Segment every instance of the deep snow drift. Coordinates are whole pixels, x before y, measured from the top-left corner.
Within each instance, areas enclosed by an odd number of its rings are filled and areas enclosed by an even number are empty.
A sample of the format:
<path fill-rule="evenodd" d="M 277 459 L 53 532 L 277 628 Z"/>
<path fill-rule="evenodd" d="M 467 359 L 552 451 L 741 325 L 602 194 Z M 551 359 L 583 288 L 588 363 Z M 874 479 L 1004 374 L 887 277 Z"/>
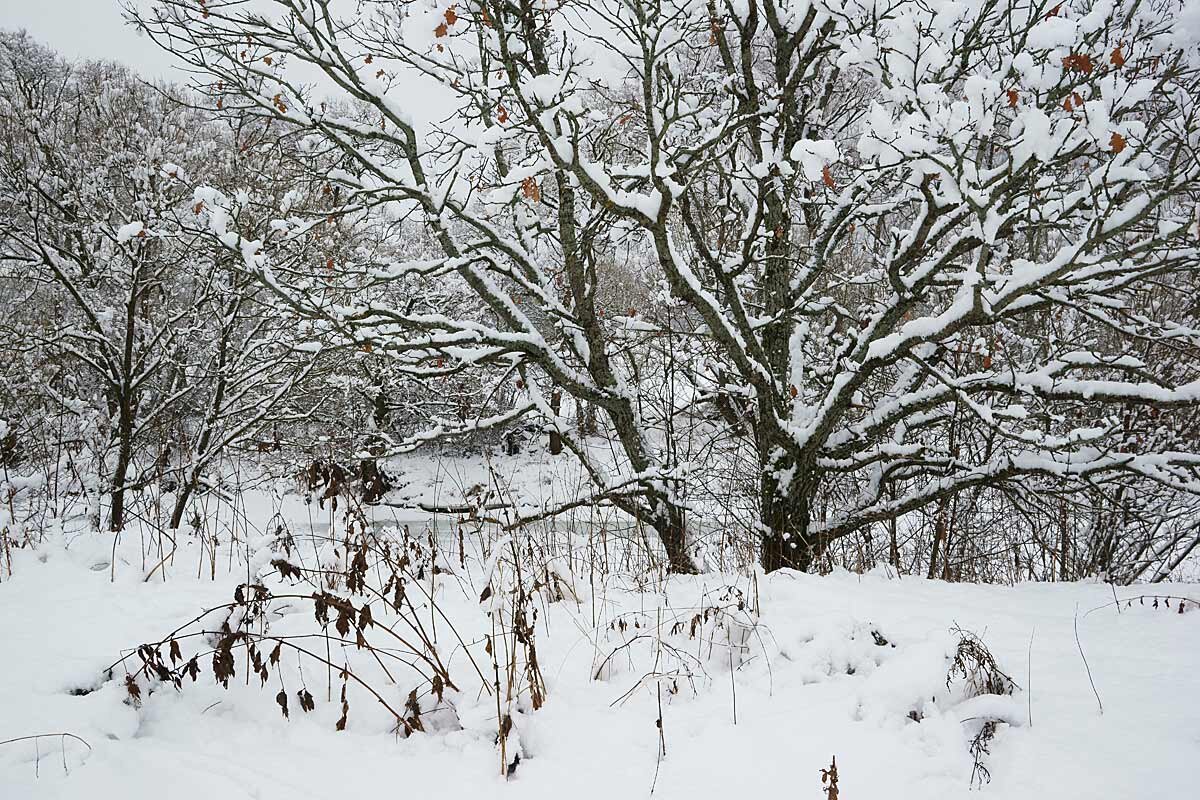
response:
<path fill-rule="evenodd" d="M 553 561 L 558 589 L 536 596 L 536 643 L 547 701 L 535 711 L 526 700 L 515 704 L 509 752 L 522 756 L 507 779 L 501 776 L 495 699 L 486 693 L 470 659 L 491 666 L 485 648 L 494 601 L 479 602 L 499 547 L 483 543 L 477 553 L 443 554 L 443 572 L 430 581 L 439 613 L 417 600 L 459 686 L 438 701 L 422 690 L 425 730 L 403 738 L 379 705 L 351 682 L 345 731 L 334 730 L 341 712 L 338 675 L 282 659 L 263 689 L 240 652 L 228 690 L 206 669 L 179 689 L 140 678 L 140 699 L 131 700 L 123 675 L 141 664 L 130 654 L 140 644 L 159 640 L 207 608 L 229 603 L 237 585 L 259 583 L 274 594 L 306 594 L 312 589 L 270 566 L 279 546 L 263 518 L 213 563 L 194 542 L 182 542 L 165 580 L 158 570 L 148 582 L 139 537 L 127 532 L 115 550 L 110 533 L 54 535 L 38 549 L 15 552 L 13 575 L 0 584 L 0 739 L 64 733 L 0 745 L 0 798 L 230 798 L 431 797 L 610 798 L 823 798 L 820 770 L 836 755 L 841 799 L 959 797 L 1187 798 L 1196 796 L 1195 762 L 1200 744 L 1200 608 L 1165 596 L 1200 598 L 1198 585 L 1115 588 L 1102 584 L 951 585 L 877 571 L 867 575 L 707 575 L 643 581 L 582 571 L 568 558 Z M 1016 685 L 1011 694 L 978 696 L 952 668 L 960 630 L 975 633 Z M 268 605 L 271 630 L 304 635 L 316 629 L 311 604 L 273 599 Z M 336 644 L 329 659 L 364 673 L 377 668 L 363 650 Z M 997 723 L 983 760 L 990 782 L 976 769 L 970 743 L 987 719 Z M 381 672 L 374 683 L 396 708 L 404 704 L 408 684 L 389 687 Z M 302 680 L 317 706 L 306 714 L 295 699 Z M 292 699 L 286 720 L 276 702 L 277 679 Z M 105 681 L 104 669 L 124 655 L 130 657 Z M 184 660 L 203 638 L 183 639 Z"/>

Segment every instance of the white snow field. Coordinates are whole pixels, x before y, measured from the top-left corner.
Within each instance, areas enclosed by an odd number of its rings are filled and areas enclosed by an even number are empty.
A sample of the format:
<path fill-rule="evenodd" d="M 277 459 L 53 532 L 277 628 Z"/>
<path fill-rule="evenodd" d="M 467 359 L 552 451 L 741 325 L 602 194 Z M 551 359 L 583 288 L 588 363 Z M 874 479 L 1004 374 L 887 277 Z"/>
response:
<path fill-rule="evenodd" d="M 1104 584 L 956 585 L 888 574 L 713 574 L 644 581 L 579 568 L 583 559 L 552 559 L 556 590 L 536 593 L 535 640 L 547 697 L 536 711 L 518 686 L 506 759 L 520 762 L 501 775 L 496 700 L 483 687 L 493 678 L 485 641 L 504 586 L 481 604 L 480 595 L 507 545 L 483 546 L 480 554 L 441 553 L 442 574 L 425 578 L 439 609 L 409 590 L 457 685 L 436 701 L 427 684 L 419 688 L 424 732 L 395 734 L 396 718 L 350 681 L 345 730 L 334 729 L 342 711 L 338 671 L 284 654 L 265 682 L 248 673 L 249 655 L 237 649 L 228 690 L 215 683 L 202 636 L 179 637 L 182 661 L 201 652 L 199 677 L 173 685 L 137 675 L 139 698 L 131 698 L 124 676 L 140 667 L 134 648 L 161 639 L 208 608 L 229 603 L 238 584 L 260 582 L 272 593 L 301 596 L 266 602 L 271 634 L 304 636 L 319 631 L 308 596 L 315 586 L 282 577 L 269 561 L 281 557 L 278 536 L 251 533 L 220 549 L 217 564 L 185 540 L 167 570 L 153 570 L 158 543 L 126 530 L 115 549 L 111 533 L 54 534 L 38 548 L 14 552 L 12 575 L 0 575 L 0 791 L 2 800 L 146 798 L 292 800 L 383 797 L 446 798 L 825 798 L 820 771 L 836 756 L 841 800 L 965 797 L 1194 799 L 1200 753 L 1200 613 L 1198 584 L 1114 588 Z M 947 680 L 960 640 L 956 628 L 976 634 L 1017 687 L 1010 694 L 976 694 L 959 673 Z M 415 679 L 394 666 L 390 684 L 373 655 L 354 646 L 311 644 L 337 666 L 348 665 L 400 709 Z M 978 771 L 969 746 L 986 721 L 994 721 L 994 734 Z M 303 533 L 288 558 L 310 564 Z M 288 719 L 277 704 L 280 679 L 291 701 Z M 377 602 L 372 635 L 391 621 Z M 300 709 L 300 687 L 312 690 L 314 710 Z M 311 541 L 310 557 L 336 558 Z M 309 513 L 296 503 L 286 508 L 294 520 Z"/>

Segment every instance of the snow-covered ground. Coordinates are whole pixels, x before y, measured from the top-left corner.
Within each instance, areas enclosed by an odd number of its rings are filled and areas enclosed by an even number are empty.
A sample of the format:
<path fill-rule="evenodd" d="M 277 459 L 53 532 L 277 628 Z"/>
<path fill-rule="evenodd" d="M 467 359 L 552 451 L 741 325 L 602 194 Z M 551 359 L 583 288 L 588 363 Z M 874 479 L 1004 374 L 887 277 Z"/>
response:
<path fill-rule="evenodd" d="M 877 572 L 865 575 L 709 575 L 637 582 L 632 576 L 591 574 L 560 558 L 553 563 L 570 589 L 562 602 L 539 596 L 535 638 L 548 698 L 538 711 L 520 703 L 509 745 L 522 756 L 508 780 L 500 776 L 495 702 L 472 677 L 467 650 L 482 660 L 489 602 L 479 603 L 489 552 L 462 562 L 451 556 L 433 594 L 469 648 L 458 647 L 442 617 L 428 616 L 460 686 L 446 697 L 456 712 L 427 715 L 428 732 L 402 738 L 365 694 L 352 687 L 346 730 L 337 731 L 339 681 L 306 667 L 317 708 L 305 714 L 294 699 L 299 672 L 287 672 L 291 718 L 281 715 L 274 686 L 246 676 L 243 656 L 228 690 L 217 685 L 208 669 L 181 690 L 142 680 L 140 703 L 129 698 L 121 665 L 107 682 L 103 670 L 143 642 L 157 641 L 204 610 L 230 601 L 236 585 L 261 579 L 273 592 L 290 591 L 268 562 L 279 554 L 263 509 L 213 567 L 195 542 L 182 542 L 165 580 L 142 555 L 157 546 L 127 531 L 118 547 L 107 533 L 54 534 L 38 549 L 15 552 L 12 575 L 0 583 L 0 741 L 40 734 L 63 734 L 0 744 L 0 798 L 244 798 L 294 800 L 337 797 L 544 798 L 823 798 L 820 771 L 836 755 L 841 800 L 985 796 L 1000 798 L 1191 798 L 1197 796 L 1196 760 L 1200 753 L 1200 607 L 1150 599 L 1167 595 L 1200 599 L 1200 585 L 1115 588 L 1101 584 L 953 585 Z M 947 678 L 960 637 L 955 628 L 976 633 L 1018 687 L 1013 694 L 973 697 L 961 677 Z M 968 748 L 984 719 L 1001 719 L 984 762 L 992 780 L 980 781 Z M 313 611 L 280 603 L 273 613 L 282 631 L 313 627 Z M 309 510 L 291 498 L 283 513 L 303 530 Z M 365 655 L 349 646 L 331 660 L 366 665 Z"/>

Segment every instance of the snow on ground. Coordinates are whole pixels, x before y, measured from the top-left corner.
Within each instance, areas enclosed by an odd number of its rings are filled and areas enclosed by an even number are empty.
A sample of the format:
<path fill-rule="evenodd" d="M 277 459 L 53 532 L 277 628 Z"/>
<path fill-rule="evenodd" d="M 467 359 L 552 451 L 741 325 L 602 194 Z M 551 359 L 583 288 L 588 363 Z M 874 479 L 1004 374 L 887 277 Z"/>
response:
<path fill-rule="evenodd" d="M 228 602 L 237 584 L 257 577 L 280 593 L 289 585 L 264 566 L 275 551 L 265 532 L 274 503 L 261 502 L 232 552 L 222 552 L 215 581 L 195 542 L 182 543 L 173 568 L 147 582 L 138 539 L 127 532 L 115 550 L 109 533 L 53 535 L 39 549 L 16 552 L 13 575 L 0 585 L 0 741 L 33 734 L 70 733 L 83 739 L 48 737 L 0 745 L 0 798 L 253 798 L 257 800 L 392 796 L 467 798 L 655 797 L 666 798 L 823 798 L 819 771 L 836 755 L 841 800 L 945 797 L 1194 798 L 1196 758 L 1200 753 L 1200 610 L 1137 600 L 1114 607 L 1112 587 L 1100 584 L 953 585 L 877 572 L 870 574 L 675 577 L 639 587 L 631 577 L 593 575 L 557 561 L 578 599 L 539 603 L 536 642 L 549 696 L 543 708 L 515 715 L 522 760 L 508 781 L 500 776 L 494 701 L 480 692 L 461 649 L 447 646 L 453 674 L 461 675 L 456 725 L 429 719 L 431 732 L 400 739 L 362 693 L 353 695 L 347 730 L 336 732 L 338 684 L 327 699 L 324 675 L 307 674 L 318 708 L 283 719 L 271 687 L 247 686 L 241 669 L 226 691 L 207 673 L 181 691 L 162 685 L 133 705 L 120 678 L 102 681 L 104 669 L 142 642 L 154 641 L 209 607 Z M 1013 695 L 970 698 L 960 680 L 946 681 L 958 637 L 955 626 L 976 633 L 1019 687 Z M 439 603 L 469 643 L 488 628 L 479 596 L 484 555 L 440 583 Z M 985 761 L 992 780 L 973 789 L 969 743 L 985 717 L 1002 719 Z M 1116 588 L 1122 599 L 1152 593 L 1200 598 L 1200 585 Z M 309 511 L 292 497 L 281 508 L 302 530 Z M 311 623 L 311 609 L 279 619 L 282 626 Z M 1104 712 L 1099 707 L 1074 635 L 1075 624 Z M 666 756 L 659 763 L 659 699 Z M 710 609 L 692 638 L 692 619 Z"/>

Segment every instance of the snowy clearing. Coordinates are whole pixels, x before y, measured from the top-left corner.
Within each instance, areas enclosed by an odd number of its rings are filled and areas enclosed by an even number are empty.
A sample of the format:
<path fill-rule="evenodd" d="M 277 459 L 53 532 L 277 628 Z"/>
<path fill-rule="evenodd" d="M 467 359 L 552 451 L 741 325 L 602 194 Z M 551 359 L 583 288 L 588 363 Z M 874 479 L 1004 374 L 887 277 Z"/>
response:
<path fill-rule="evenodd" d="M 887 800 L 952 797 L 1192 800 L 1200 735 L 1200 0 L 520 0 L 56 0 L 75 6 L 45 44 L 0 18 L 0 609 L 0 800 L 435 797 Z M 157 80 L 110 41 L 111 62 L 55 49 L 72 26 L 100 45 L 85 11 L 120 18 L 175 65 Z"/>
<path fill-rule="evenodd" d="M 0 748 L 0 795 L 6 798 L 149 797 L 322 798 L 394 792 L 418 796 L 552 798 L 571 790 L 581 797 L 715 798 L 735 796 L 822 798 L 820 770 L 836 755 L 841 798 L 998 797 L 1189 798 L 1194 787 L 1193 760 L 1200 748 L 1200 616 L 1194 604 L 1136 599 L 1145 593 L 1200 598 L 1198 585 L 1116 588 L 1095 584 L 960 585 L 873 573 L 673 576 L 640 588 L 614 573 L 606 579 L 566 573 L 564 559 L 550 561 L 568 589 L 557 603 L 540 594 L 534 627 L 547 700 L 539 711 L 517 702 L 509 748 L 522 756 L 506 781 L 498 772 L 497 705 L 473 682 L 461 648 L 445 648 L 460 690 L 423 716 L 427 730 L 404 738 L 389 732 L 393 722 L 352 684 L 347 729 L 337 732 L 339 681 L 320 670 L 306 674 L 316 709 L 304 714 L 293 697 L 288 720 L 273 699 L 275 674 L 263 691 L 240 657 L 229 689 L 220 688 L 206 670 L 180 690 L 144 680 L 139 703 L 130 699 L 120 666 L 106 682 L 103 670 L 143 642 L 156 641 L 206 608 L 226 603 L 251 569 L 277 595 L 290 587 L 267 563 L 278 554 L 270 536 L 257 536 L 233 556 L 224 551 L 213 581 L 195 543 L 181 547 L 169 578 L 144 581 L 138 541 L 126 531 L 113 569 L 111 533 L 66 536 L 15 554 L 13 576 L 0 585 L 5 656 L 0 665 L 0 741 L 36 734 L 72 734 L 11 742 Z M 446 617 L 431 620 L 438 642 L 451 638 L 447 618 L 468 643 L 486 631 L 488 604 L 477 601 L 488 567 L 482 554 L 449 555 L 435 595 Z M 1013 694 L 974 697 L 960 678 L 947 681 L 960 629 L 977 634 L 1018 687 Z M 975 774 L 969 747 L 983 719 L 1001 719 L 983 762 L 992 779 Z M 275 626 L 311 627 L 312 611 L 278 602 Z M 348 643 L 332 659 L 361 667 L 367 656 Z M 1077 613 L 1079 637 L 1103 708 L 1101 712 L 1073 634 Z M 663 740 L 655 726 L 662 700 Z"/>

